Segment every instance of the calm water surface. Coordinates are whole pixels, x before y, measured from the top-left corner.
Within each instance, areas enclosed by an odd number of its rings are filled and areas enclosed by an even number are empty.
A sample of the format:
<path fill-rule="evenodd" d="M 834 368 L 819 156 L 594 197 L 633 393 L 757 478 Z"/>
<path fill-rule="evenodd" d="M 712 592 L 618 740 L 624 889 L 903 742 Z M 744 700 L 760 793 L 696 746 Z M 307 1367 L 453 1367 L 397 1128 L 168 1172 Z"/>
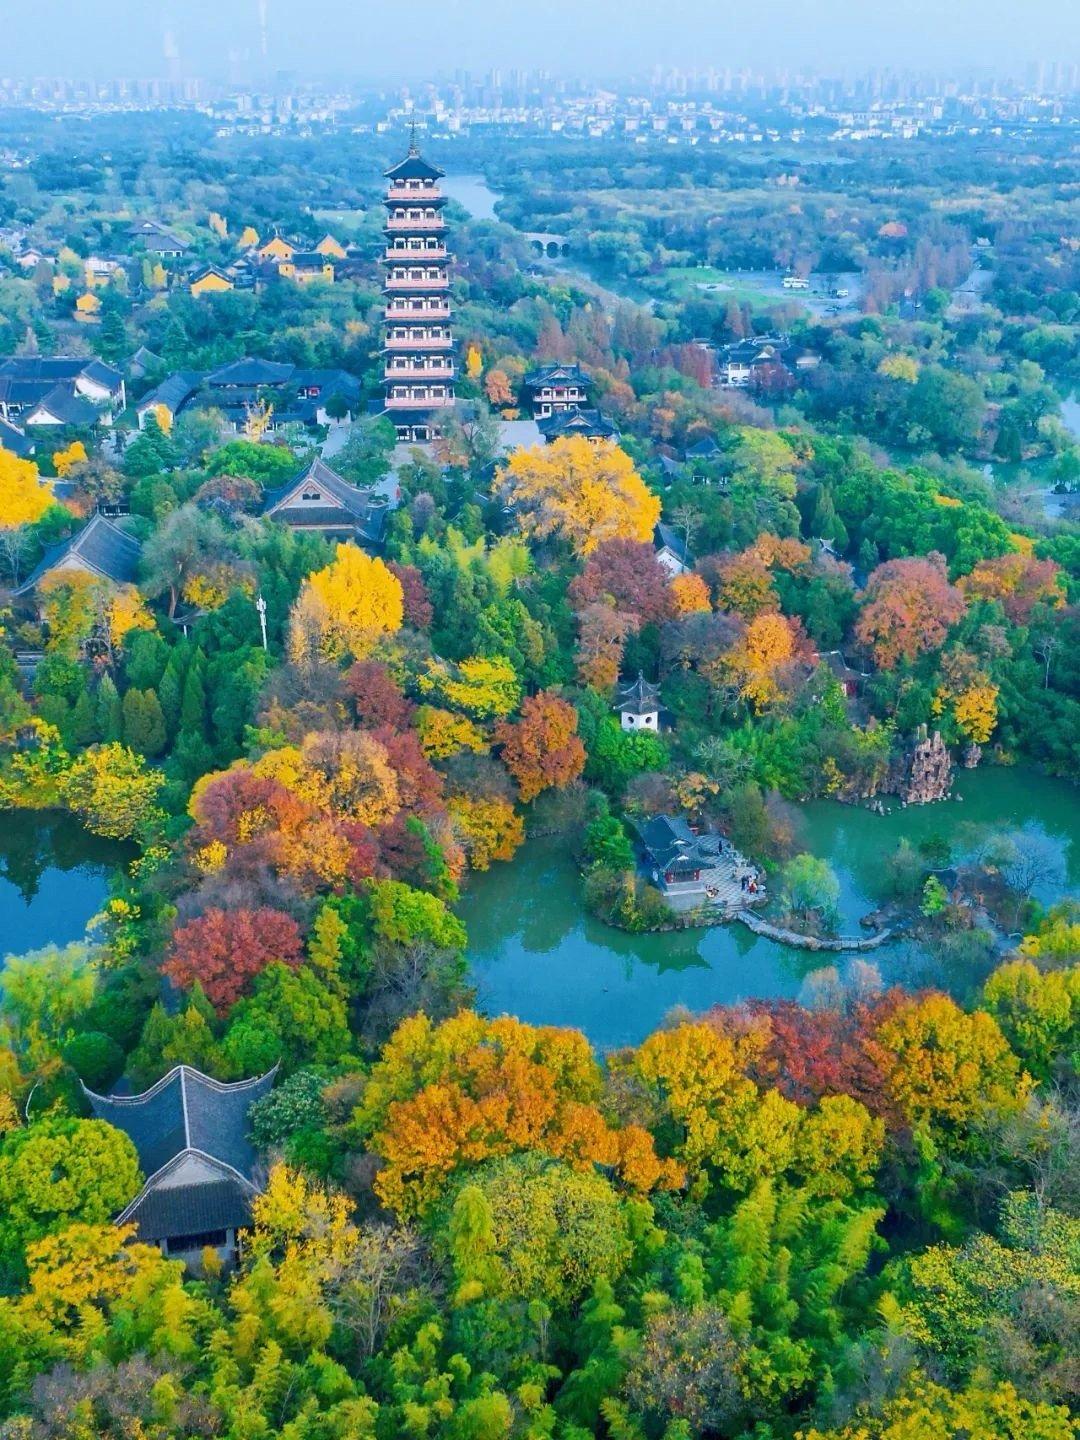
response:
<path fill-rule="evenodd" d="M 527 1021 L 581 1027 L 601 1049 L 640 1041 L 676 1005 L 694 1009 L 756 997 L 796 996 L 808 971 L 846 958 L 791 950 L 754 935 L 739 924 L 678 933 L 631 936 L 606 926 L 583 911 L 580 881 L 561 837 L 529 841 L 515 860 L 474 878 L 459 910 L 469 932 L 469 951 L 481 1004 L 490 1014 L 513 1013 Z M 964 822 L 1022 831 L 1045 840 L 1053 858 L 1034 893 L 1046 903 L 1080 890 L 1080 808 L 1076 788 L 1026 771 L 989 769 L 959 776 L 957 788 L 964 801 L 900 810 L 884 817 L 827 801 L 803 806 L 799 846 L 829 860 L 841 881 L 842 931 L 855 933 L 859 918 L 880 901 L 883 862 L 903 836 L 913 843 L 935 834 L 960 842 Z M 888 945 L 869 956 L 888 978 L 902 979 L 919 958 L 905 941 Z"/>
<path fill-rule="evenodd" d="M 495 207 L 501 196 L 490 188 L 482 175 L 476 174 L 447 174 L 442 183 L 443 192 L 456 201 L 475 219 L 497 219 Z"/>
<path fill-rule="evenodd" d="M 18 954 L 52 943 L 63 944 L 82 938 L 88 920 L 97 912 L 108 894 L 110 875 L 132 858 L 131 847 L 90 835 L 74 818 L 49 812 L 14 811 L 0 815 L 0 964 L 6 954 Z"/>

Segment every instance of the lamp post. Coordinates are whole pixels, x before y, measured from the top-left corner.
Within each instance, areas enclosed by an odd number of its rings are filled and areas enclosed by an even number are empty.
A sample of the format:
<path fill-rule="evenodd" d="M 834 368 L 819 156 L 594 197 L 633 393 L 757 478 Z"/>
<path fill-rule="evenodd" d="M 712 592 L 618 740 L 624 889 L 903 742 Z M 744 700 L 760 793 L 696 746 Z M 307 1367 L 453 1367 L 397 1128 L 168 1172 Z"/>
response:
<path fill-rule="evenodd" d="M 264 651 L 268 650 L 267 629 L 266 621 L 267 605 L 260 591 L 255 602 L 255 606 L 259 616 L 261 632 L 262 644 Z"/>

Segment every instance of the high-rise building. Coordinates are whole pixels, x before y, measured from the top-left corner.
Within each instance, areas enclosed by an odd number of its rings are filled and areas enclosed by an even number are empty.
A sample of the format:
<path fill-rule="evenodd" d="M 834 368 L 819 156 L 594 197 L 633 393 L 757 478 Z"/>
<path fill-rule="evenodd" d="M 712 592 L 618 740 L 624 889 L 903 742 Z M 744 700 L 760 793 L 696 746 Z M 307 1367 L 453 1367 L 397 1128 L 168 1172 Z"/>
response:
<path fill-rule="evenodd" d="M 387 210 L 384 289 L 385 305 L 384 366 L 385 412 L 394 423 L 399 440 L 413 443 L 432 440 L 455 403 L 456 352 L 452 333 L 444 197 L 438 183 L 445 173 L 421 157 L 413 136 L 406 159 L 387 171 L 388 188 L 384 202 Z"/>

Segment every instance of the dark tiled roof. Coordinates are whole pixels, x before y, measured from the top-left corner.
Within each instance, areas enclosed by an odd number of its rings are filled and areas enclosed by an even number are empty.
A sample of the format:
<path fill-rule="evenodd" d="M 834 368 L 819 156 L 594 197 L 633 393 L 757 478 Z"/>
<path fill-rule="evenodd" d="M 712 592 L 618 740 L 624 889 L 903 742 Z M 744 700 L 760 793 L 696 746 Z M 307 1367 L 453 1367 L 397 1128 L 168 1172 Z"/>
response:
<path fill-rule="evenodd" d="M 174 416 L 197 390 L 203 379 L 202 372 L 177 372 L 167 378 L 141 398 L 136 409 L 141 412 L 160 404 L 165 405 Z"/>
<path fill-rule="evenodd" d="M 615 709 L 635 713 L 659 708 L 659 687 L 644 679 L 643 675 L 640 671 L 635 681 L 618 689 L 618 698 Z"/>
<path fill-rule="evenodd" d="M 93 359 L 79 371 L 79 375 L 113 391 L 118 391 L 122 382 L 122 376 L 120 372 L 98 359 Z"/>
<path fill-rule="evenodd" d="M 684 536 L 669 525 L 663 522 L 658 522 L 654 530 L 654 546 L 657 550 L 665 548 L 670 549 L 683 564 L 689 565 L 691 561 L 690 553 L 686 545 Z"/>
<path fill-rule="evenodd" d="M 263 515 L 301 526 L 354 528 L 366 539 L 376 544 L 381 537 L 386 517 L 386 504 L 368 491 L 351 485 L 317 457 L 300 475 L 277 490 L 266 494 Z M 322 496 L 337 501 L 337 505 L 299 505 L 291 511 L 286 509 L 286 502 L 303 486 L 317 486 Z"/>
<path fill-rule="evenodd" d="M 552 383 L 570 383 L 588 386 L 591 382 L 591 376 L 576 364 L 554 364 L 540 367 L 524 376 L 524 383 L 529 389 Z"/>
<path fill-rule="evenodd" d="M 102 1096 L 86 1091 L 95 1116 L 126 1132 L 135 1146 L 144 1172 L 151 1175 L 185 1150 L 195 1150 L 227 1166 L 250 1181 L 256 1157 L 247 1135 L 249 1107 L 272 1088 L 275 1071 L 251 1080 L 229 1084 L 217 1082 L 186 1065 L 177 1066 L 147 1091 L 137 1096 Z"/>
<path fill-rule="evenodd" d="M 228 386 L 257 386 L 282 384 L 288 382 L 294 374 L 295 368 L 292 364 L 273 362 L 258 358 L 245 357 L 209 373 L 206 377 L 206 383 L 211 387 Z"/>
<path fill-rule="evenodd" d="M 297 251 L 291 256 L 291 263 L 301 268 L 310 268 L 321 269 L 326 266 L 333 268 L 333 258 L 316 251 L 305 252 Z"/>
<path fill-rule="evenodd" d="M 649 857 L 659 870 L 666 872 L 690 871 L 703 868 L 715 860 L 716 842 L 704 845 L 700 836 L 695 835 L 683 818 L 664 815 L 657 815 L 638 827 L 639 838 Z"/>
<path fill-rule="evenodd" d="M 17 357 L 0 357 L 0 401 L 25 406 L 33 406 L 51 392 L 58 384 L 66 382 L 70 386 L 83 375 L 116 395 L 124 382 L 121 373 L 98 359 L 82 357 Z"/>
<path fill-rule="evenodd" d="M 560 411 L 536 421 L 546 441 L 575 435 L 613 440 L 619 436 L 616 427 L 597 409 L 576 408 Z"/>
<path fill-rule="evenodd" d="M 722 452 L 714 436 L 709 435 L 687 448 L 685 453 L 687 458 L 694 458 L 705 459 L 717 456 Z"/>
<path fill-rule="evenodd" d="M 62 559 L 71 554 L 77 555 L 86 567 L 101 576 L 117 583 L 133 583 L 136 578 L 141 550 L 141 544 L 110 520 L 96 513 L 84 528 L 68 540 L 49 550 L 29 577 L 14 593 L 20 595 L 31 591 L 43 576 L 53 570 Z"/>
<path fill-rule="evenodd" d="M 137 1226 L 138 1239 L 144 1243 L 154 1243 L 166 1239 L 244 1227 L 250 1223 L 251 1195 L 248 1189 L 231 1177 L 223 1176 L 220 1180 L 187 1185 L 148 1186 L 124 1214 L 124 1220 Z"/>
<path fill-rule="evenodd" d="M 64 426 L 89 426 L 95 424 L 98 418 L 98 412 L 92 402 L 77 393 L 72 381 L 64 381 L 55 385 L 34 403 L 24 420 L 27 425 L 37 424 L 33 417 L 38 411 L 43 411 Z"/>
<path fill-rule="evenodd" d="M 360 395 L 360 382 L 356 377 L 341 369 L 320 370 L 316 369 L 305 370 L 296 368 L 290 376 L 288 383 L 298 389 L 317 388 L 328 398 L 334 394 L 339 394 L 344 398 Z"/>
<path fill-rule="evenodd" d="M 773 361 L 781 361 L 794 351 L 786 335 L 772 334 L 758 337 L 748 337 L 724 346 L 720 352 L 725 362 L 749 365 Z"/>
<path fill-rule="evenodd" d="M 34 439 L 28 437 L 18 428 L 0 419 L 0 448 L 21 458 L 26 458 L 34 453 L 35 446 Z"/>
<path fill-rule="evenodd" d="M 425 160 L 417 153 L 410 151 L 406 158 L 391 168 L 384 172 L 385 177 L 390 180 L 427 179 L 435 180 L 443 177 L 445 172 Z"/>
<path fill-rule="evenodd" d="M 132 355 L 127 365 L 129 375 L 141 375 L 161 364 L 161 358 L 144 346 L 140 346 L 138 350 Z"/>

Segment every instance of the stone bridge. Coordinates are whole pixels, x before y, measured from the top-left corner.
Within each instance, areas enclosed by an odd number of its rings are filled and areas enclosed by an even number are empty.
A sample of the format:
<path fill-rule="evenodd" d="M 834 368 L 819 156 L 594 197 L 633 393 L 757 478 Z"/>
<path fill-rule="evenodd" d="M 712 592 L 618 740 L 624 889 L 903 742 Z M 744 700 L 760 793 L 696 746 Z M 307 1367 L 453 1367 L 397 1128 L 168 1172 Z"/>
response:
<path fill-rule="evenodd" d="M 548 232 L 523 232 L 525 239 L 537 255 L 552 259 L 564 257 L 569 254 L 570 242 L 565 236 Z"/>

